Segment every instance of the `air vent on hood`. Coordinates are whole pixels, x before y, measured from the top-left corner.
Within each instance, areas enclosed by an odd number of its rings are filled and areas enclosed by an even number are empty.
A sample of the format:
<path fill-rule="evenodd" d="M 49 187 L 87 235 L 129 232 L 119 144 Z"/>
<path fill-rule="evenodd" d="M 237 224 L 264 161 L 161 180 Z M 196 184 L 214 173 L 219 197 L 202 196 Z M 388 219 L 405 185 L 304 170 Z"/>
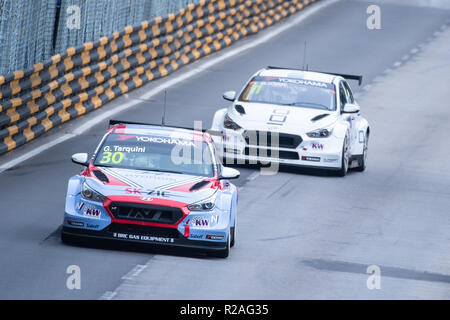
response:
<path fill-rule="evenodd" d="M 324 113 L 326 114 L 321 114 L 317 116 L 316 116 L 310 120 L 313 122 L 317 121 L 329 115 L 328 113 Z"/>
<path fill-rule="evenodd" d="M 95 176 L 101 181 L 105 183 L 109 183 L 109 179 L 108 178 L 104 173 L 99 170 L 94 170 L 92 171 Z"/>
<path fill-rule="evenodd" d="M 191 186 L 189 190 L 192 191 L 200 189 L 211 182 L 204 180 L 202 181 L 201 181 L 197 183 L 192 186 Z"/>
<path fill-rule="evenodd" d="M 240 114 L 242 114 L 240 115 L 246 114 L 244 107 L 242 105 L 236 104 L 235 107 L 236 111 Z"/>

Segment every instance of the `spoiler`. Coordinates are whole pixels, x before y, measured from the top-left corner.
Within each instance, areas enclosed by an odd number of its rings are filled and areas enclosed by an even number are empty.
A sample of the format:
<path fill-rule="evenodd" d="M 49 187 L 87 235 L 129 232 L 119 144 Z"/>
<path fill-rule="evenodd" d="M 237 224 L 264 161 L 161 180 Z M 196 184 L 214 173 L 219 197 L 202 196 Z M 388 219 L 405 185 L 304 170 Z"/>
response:
<path fill-rule="evenodd" d="M 356 75 L 344 74 L 340 73 L 328 72 L 313 70 L 307 70 L 291 68 L 282 67 L 268 66 L 267 69 L 279 69 L 290 70 L 305 71 L 321 73 L 334 75 L 343 77 L 343 78 L 351 80 L 356 80 L 358 81 L 358 85 L 361 86 L 362 80 L 362 75 Z"/>
<path fill-rule="evenodd" d="M 197 128 L 187 127 L 177 126 L 167 125 L 157 124 L 138 122 L 131 121 L 115 120 L 111 119 L 110 121 L 109 119 L 109 126 L 110 128 L 115 125 L 121 125 L 119 124 L 127 125 L 125 124 L 137 125 L 154 126 L 164 128 L 169 128 L 182 129 L 194 131 L 199 131 L 210 134 L 211 135 L 222 135 L 222 133 L 220 132 L 202 128 L 201 130 Z"/>

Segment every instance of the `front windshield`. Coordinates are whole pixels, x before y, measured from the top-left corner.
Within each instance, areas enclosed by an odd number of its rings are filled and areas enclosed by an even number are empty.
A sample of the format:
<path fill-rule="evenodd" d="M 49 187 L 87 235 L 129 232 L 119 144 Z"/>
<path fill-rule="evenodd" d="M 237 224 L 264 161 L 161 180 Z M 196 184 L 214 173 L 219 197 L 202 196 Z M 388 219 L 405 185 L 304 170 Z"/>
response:
<path fill-rule="evenodd" d="M 122 168 L 176 173 L 211 177 L 215 174 L 209 145 L 205 142 L 177 138 L 141 135 L 109 134 L 99 149 L 94 161 L 94 165 L 98 166 Z"/>
<path fill-rule="evenodd" d="M 310 108 L 322 109 L 330 111 L 334 111 L 336 107 L 336 92 L 333 84 L 324 82 L 280 77 L 255 76 L 248 84 L 240 96 L 239 100 L 245 102 L 253 102 L 286 105 Z"/>

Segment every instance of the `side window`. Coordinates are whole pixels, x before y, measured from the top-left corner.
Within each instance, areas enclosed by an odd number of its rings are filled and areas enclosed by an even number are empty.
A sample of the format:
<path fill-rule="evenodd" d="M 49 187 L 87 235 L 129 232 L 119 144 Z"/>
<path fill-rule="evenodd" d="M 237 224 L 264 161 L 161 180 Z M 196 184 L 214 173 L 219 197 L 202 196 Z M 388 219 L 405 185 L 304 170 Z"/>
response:
<path fill-rule="evenodd" d="M 347 103 L 347 97 L 344 86 L 342 81 L 341 80 L 339 87 L 340 103 L 340 107 L 341 113 L 343 109 L 345 104 Z"/>
<path fill-rule="evenodd" d="M 348 102 L 353 104 L 354 102 L 354 100 L 352 92 L 350 88 L 350 87 L 347 82 L 343 82 L 345 91 L 346 91 L 347 100 Z"/>

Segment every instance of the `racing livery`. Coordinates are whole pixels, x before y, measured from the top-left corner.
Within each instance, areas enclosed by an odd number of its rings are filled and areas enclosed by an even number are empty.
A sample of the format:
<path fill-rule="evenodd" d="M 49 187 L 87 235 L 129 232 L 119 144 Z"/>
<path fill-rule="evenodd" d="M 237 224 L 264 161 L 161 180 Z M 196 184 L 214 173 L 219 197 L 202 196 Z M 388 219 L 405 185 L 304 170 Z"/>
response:
<path fill-rule="evenodd" d="M 362 171 L 366 168 L 369 135 L 370 131 L 368 121 L 361 116 L 359 107 L 346 80 L 349 79 L 363 81 L 361 76 L 344 75 L 273 67 L 268 67 L 255 73 L 239 93 L 232 91 L 225 92 L 223 98 L 233 102 L 229 107 L 218 110 L 215 114 L 210 132 L 216 132 L 213 138 L 219 153 L 226 163 L 232 162 L 243 163 L 266 163 L 275 162 L 284 164 L 334 170 L 341 176 L 345 176 L 349 168 Z"/>
<path fill-rule="evenodd" d="M 101 141 L 90 160 L 86 153 L 72 155 L 72 161 L 87 167 L 80 173 L 70 178 L 68 185 L 62 234 L 63 243 L 88 238 L 100 238 L 125 241 L 204 249 L 211 254 L 220 257 L 226 257 L 235 241 L 237 198 L 237 188 L 227 180 L 239 178 L 239 171 L 224 167 L 216 161 L 215 150 L 209 133 L 181 128 L 116 121 L 110 121 L 111 127 Z"/>

